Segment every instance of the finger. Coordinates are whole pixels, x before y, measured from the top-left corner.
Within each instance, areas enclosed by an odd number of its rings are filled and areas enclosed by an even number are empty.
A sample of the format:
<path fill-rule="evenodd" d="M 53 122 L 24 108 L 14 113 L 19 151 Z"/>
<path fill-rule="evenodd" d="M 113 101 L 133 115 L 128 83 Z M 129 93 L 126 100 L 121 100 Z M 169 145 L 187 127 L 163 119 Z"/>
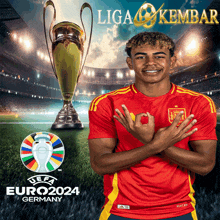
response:
<path fill-rule="evenodd" d="M 145 116 L 147 117 L 149 115 L 146 113 L 139 113 L 141 114 L 137 114 L 135 117 L 135 123 L 134 121 L 135 126 L 139 126 L 142 125 L 141 120 L 142 117 Z"/>
<path fill-rule="evenodd" d="M 126 124 L 126 120 L 123 114 L 117 109 L 115 109 L 116 113 L 118 114 L 120 118 L 123 122 L 125 124 Z"/>
<path fill-rule="evenodd" d="M 185 138 L 190 136 L 198 130 L 198 128 L 194 128 L 193 130 L 189 132 L 184 134 L 181 136 L 181 140 L 185 139 Z"/>
<path fill-rule="evenodd" d="M 159 128 L 161 129 L 157 130 L 161 132 L 167 129 L 168 128 L 170 127 L 162 127 L 164 128 Z"/>
<path fill-rule="evenodd" d="M 191 115 L 186 118 L 180 125 L 178 128 L 178 130 L 180 130 L 185 129 L 183 128 L 187 126 L 187 125 L 191 120 L 194 116 L 192 113 Z"/>
<path fill-rule="evenodd" d="M 155 120 L 153 115 L 152 115 L 148 112 L 147 111 L 148 117 L 148 124 L 152 126 L 156 125 L 155 124 L 155 121 L 153 120 Z"/>
<path fill-rule="evenodd" d="M 170 127 L 176 127 L 180 121 L 182 116 L 184 112 L 182 111 L 180 111 L 176 116 L 173 122 Z"/>
<path fill-rule="evenodd" d="M 121 118 L 115 115 L 112 116 L 118 121 L 125 127 L 125 125 L 123 121 L 122 122 Z"/>
<path fill-rule="evenodd" d="M 125 119 L 128 121 L 129 125 L 132 125 L 134 123 L 131 117 L 130 113 L 125 105 L 123 103 L 122 107 L 124 111 L 125 115 Z"/>
<path fill-rule="evenodd" d="M 194 126 L 197 121 L 195 118 L 190 124 L 185 127 L 182 131 L 184 133 L 188 132 L 192 127 L 193 126 Z"/>

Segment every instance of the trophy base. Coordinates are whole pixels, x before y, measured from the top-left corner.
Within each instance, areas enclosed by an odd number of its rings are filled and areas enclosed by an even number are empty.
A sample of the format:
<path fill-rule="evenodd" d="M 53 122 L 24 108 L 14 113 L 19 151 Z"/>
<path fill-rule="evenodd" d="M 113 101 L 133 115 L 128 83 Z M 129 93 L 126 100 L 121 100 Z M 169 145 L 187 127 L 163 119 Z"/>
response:
<path fill-rule="evenodd" d="M 73 106 L 71 101 L 64 101 L 64 103 L 63 107 L 58 114 L 55 121 L 52 126 L 51 129 L 54 130 L 59 130 L 76 129 L 83 129 L 84 127 L 82 123 L 79 119 L 79 117 Z"/>

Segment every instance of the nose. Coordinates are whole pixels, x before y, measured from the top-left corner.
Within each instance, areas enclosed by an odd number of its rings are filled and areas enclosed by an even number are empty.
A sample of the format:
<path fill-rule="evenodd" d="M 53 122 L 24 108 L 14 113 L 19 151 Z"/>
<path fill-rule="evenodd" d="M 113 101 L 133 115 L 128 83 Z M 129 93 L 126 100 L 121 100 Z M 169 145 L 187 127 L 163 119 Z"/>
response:
<path fill-rule="evenodd" d="M 155 60 L 153 56 L 148 56 L 146 59 L 146 64 L 149 65 L 155 65 Z"/>

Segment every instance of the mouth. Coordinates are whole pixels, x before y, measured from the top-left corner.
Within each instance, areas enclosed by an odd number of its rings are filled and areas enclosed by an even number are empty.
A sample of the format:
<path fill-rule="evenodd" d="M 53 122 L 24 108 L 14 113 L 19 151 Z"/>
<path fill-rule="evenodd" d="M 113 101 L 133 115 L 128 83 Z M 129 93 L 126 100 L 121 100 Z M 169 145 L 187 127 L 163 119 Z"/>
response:
<path fill-rule="evenodd" d="M 143 70 L 144 73 L 157 73 L 161 71 L 163 69 L 157 69 L 153 70 Z"/>

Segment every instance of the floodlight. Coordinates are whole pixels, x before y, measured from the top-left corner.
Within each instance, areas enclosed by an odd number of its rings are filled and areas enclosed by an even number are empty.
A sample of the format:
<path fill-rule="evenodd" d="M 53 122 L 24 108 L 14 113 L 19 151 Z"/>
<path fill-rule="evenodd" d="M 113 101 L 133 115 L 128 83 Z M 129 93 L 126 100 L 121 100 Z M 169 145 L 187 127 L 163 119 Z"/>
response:
<path fill-rule="evenodd" d="M 109 78 L 110 77 L 110 73 L 108 72 L 105 74 L 106 78 Z"/>

